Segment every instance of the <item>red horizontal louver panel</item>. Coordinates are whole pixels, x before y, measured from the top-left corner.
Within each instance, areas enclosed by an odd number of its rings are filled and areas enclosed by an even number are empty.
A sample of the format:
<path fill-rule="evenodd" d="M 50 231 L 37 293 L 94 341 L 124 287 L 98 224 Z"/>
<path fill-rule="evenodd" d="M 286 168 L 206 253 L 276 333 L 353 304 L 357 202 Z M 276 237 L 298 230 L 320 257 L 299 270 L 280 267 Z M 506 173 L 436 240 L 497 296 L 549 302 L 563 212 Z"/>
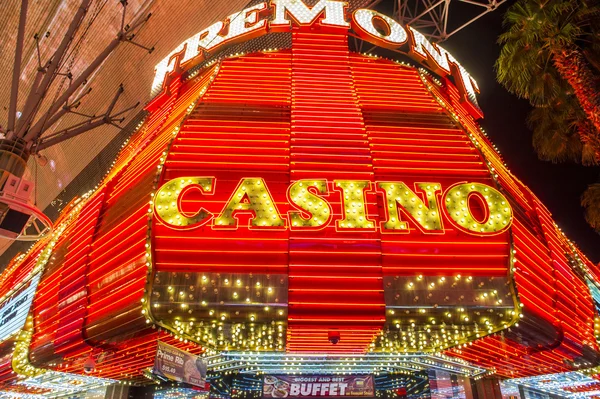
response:
<path fill-rule="evenodd" d="M 102 204 L 105 196 L 103 189 L 89 200 L 87 204 L 83 207 L 75 229 L 76 233 L 69 247 L 69 253 L 66 259 L 61 278 L 58 300 L 59 317 L 61 321 L 57 327 L 56 338 L 54 344 L 56 353 L 66 357 L 73 357 L 90 350 L 89 345 L 85 342 L 85 338 L 82 334 L 87 309 L 88 297 L 87 273 L 92 242 L 97 225 Z"/>
<path fill-rule="evenodd" d="M 381 275 L 381 251 L 377 233 L 339 233 L 333 221 L 325 229 L 309 232 L 291 231 L 289 239 L 289 305 L 287 350 L 293 352 L 328 352 L 365 353 L 376 332 L 381 330 L 384 320 L 383 282 Z M 350 68 L 347 36 L 341 33 L 315 33 L 301 29 L 293 33 L 292 68 L 292 98 L 290 158 L 290 178 L 292 182 L 302 179 L 355 180 L 373 181 L 374 175 L 366 132 Z M 335 191 L 327 197 L 332 209 L 334 219 L 342 219 L 343 208 L 339 191 Z M 340 342 L 333 347 L 327 338 L 330 331 L 340 334 Z M 371 196 L 368 214 L 376 217 L 378 210 Z"/>

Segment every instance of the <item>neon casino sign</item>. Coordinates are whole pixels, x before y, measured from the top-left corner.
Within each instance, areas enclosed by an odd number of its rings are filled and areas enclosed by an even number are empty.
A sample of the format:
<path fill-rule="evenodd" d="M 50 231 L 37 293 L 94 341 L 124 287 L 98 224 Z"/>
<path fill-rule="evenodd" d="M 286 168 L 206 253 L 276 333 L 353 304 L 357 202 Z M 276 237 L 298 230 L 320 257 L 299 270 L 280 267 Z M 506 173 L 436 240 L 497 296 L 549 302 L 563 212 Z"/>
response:
<path fill-rule="evenodd" d="M 201 31 L 184 41 L 156 65 L 152 88 L 152 92 L 158 91 L 162 86 L 166 76 L 175 70 L 177 63 L 185 70 L 204 61 L 209 53 L 214 52 L 229 45 L 273 32 L 289 31 L 292 25 L 309 26 L 317 22 L 324 27 L 348 29 L 363 40 L 379 46 L 404 52 L 414 59 L 424 64 L 442 76 L 452 76 L 461 94 L 463 104 L 475 117 L 480 118 L 482 114 L 476 100 L 476 94 L 479 90 L 476 82 L 452 55 L 440 46 L 430 42 L 420 33 L 411 27 L 404 27 L 392 18 L 370 9 L 359 9 L 347 16 L 347 2 L 332 0 L 321 0 L 311 8 L 301 0 L 269 0 L 255 5 L 233 14 Z"/>
<path fill-rule="evenodd" d="M 338 231 L 360 231 L 380 229 L 381 233 L 406 233 L 410 231 L 409 220 L 425 233 L 440 233 L 444 232 L 442 212 L 455 227 L 467 233 L 482 235 L 492 235 L 502 233 L 510 226 L 512 219 L 512 210 L 508 201 L 497 189 L 481 183 L 457 183 L 442 191 L 442 184 L 427 182 L 415 183 L 414 190 L 402 182 L 371 182 L 367 180 L 336 180 L 329 182 L 324 179 L 304 179 L 293 182 L 287 190 L 287 197 L 292 209 L 285 216 L 280 213 L 264 179 L 260 178 L 245 178 L 241 179 L 219 214 L 213 214 L 200 205 L 192 212 L 182 209 L 182 204 L 191 192 L 200 192 L 203 197 L 213 195 L 216 190 L 217 179 L 213 177 L 179 177 L 171 180 L 162 185 L 155 195 L 154 214 L 164 224 L 175 229 L 187 230 L 209 225 L 215 230 L 224 229 L 235 229 L 239 227 L 238 213 L 245 213 L 250 215 L 248 228 L 252 230 L 294 229 L 323 229 L 333 222 L 333 212 L 330 204 L 323 196 L 338 191 L 342 206 L 341 216 L 334 222 Z M 366 194 L 370 190 L 382 195 L 385 212 L 384 220 L 378 222 L 367 213 Z"/>

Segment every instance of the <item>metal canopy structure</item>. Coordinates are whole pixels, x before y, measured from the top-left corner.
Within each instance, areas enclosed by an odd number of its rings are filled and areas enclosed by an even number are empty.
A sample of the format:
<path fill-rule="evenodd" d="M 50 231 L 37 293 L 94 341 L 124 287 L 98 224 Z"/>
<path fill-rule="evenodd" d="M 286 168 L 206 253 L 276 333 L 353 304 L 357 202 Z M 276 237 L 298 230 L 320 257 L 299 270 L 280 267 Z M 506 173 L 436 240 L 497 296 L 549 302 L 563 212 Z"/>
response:
<path fill-rule="evenodd" d="M 173 8 L 173 2 L 166 0 L 130 0 L 127 6 L 126 23 L 151 13 L 152 18 L 136 37 L 136 43 L 144 43 L 156 49 L 151 55 L 136 46 L 119 46 L 87 80 L 80 94 L 84 94 L 93 86 L 93 91 L 76 112 L 103 117 L 122 84 L 125 88 L 119 104 L 133 104 L 138 101 L 145 102 L 150 99 L 150 89 L 155 66 L 168 50 L 201 28 L 221 19 L 247 4 L 249 0 L 233 0 L 222 2 L 182 0 Z M 39 55 L 44 62 L 56 51 L 82 1 L 50 0 L 29 3 L 23 35 L 22 58 L 18 86 L 21 93 L 16 104 L 16 113 L 8 112 L 14 75 L 15 50 L 18 37 L 22 0 L 9 0 L 0 19 L 0 29 L 3 39 L 0 49 L 0 102 L 6 107 L 0 110 L 0 127 L 7 128 L 9 114 L 22 115 L 28 91 L 34 86 Z M 34 157 L 29 158 L 24 178 L 36 183 L 35 205 L 42 210 L 50 206 L 59 210 L 66 201 L 56 199 L 81 172 L 86 174 L 88 164 L 95 170 L 100 169 L 99 175 L 103 175 L 109 167 L 113 157 L 97 158 L 119 133 L 115 127 L 105 124 L 92 131 L 40 151 L 46 162 L 38 163 Z M 71 51 L 65 64 L 75 77 L 81 74 L 117 35 L 123 19 L 123 5 L 103 0 L 92 0 L 89 4 L 89 11 L 83 21 L 82 40 L 78 35 L 75 51 Z M 85 117 L 66 111 L 43 136 L 43 140 L 52 140 L 74 124 L 86 121 Z M 69 76 L 59 76 L 40 112 L 46 112 L 50 101 L 69 84 Z M 0 239 L 0 253 L 4 252 L 13 241 Z M 136 112 L 128 114 L 121 126 L 126 126 Z M 83 186 L 72 190 L 82 193 L 90 189 Z M 18 124 L 22 116 L 13 121 Z M 19 251 L 28 249 L 26 244 Z M 116 111 L 122 109 L 117 104 Z"/>
<path fill-rule="evenodd" d="M 209 370 L 214 373 L 222 373 L 235 370 L 245 374 L 266 373 L 289 373 L 340 374 L 353 372 L 358 373 L 388 373 L 425 371 L 430 368 L 472 377 L 485 374 L 487 370 L 447 356 L 430 354 L 370 353 L 362 355 L 330 354 L 313 355 L 309 354 L 233 352 L 226 352 L 206 358 Z"/>
<path fill-rule="evenodd" d="M 494 11 L 508 0 L 395 0 L 394 8 L 395 6 L 394 14 L 399 22 L 410 25 L 428 37 L 428 39 L 434 42 L 442 42 L 477 20 L 486 14 Z"/>

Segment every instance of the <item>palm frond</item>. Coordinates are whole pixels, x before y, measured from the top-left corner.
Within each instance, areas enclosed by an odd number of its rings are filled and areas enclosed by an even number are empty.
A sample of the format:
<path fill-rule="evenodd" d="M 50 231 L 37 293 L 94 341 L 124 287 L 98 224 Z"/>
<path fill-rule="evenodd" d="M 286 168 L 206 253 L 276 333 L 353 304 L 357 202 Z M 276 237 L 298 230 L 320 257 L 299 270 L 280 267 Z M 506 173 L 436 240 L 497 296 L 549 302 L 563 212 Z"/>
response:
<path fill-rule="evenodd" d="M 583 154 L 583 145 L 579 137 L 577 128 L 575 110 L 573 110 L 572 105 L 562 102 L 547 106 L 534 108 L 530 113 L 527 121 L 528 125 L 533 131 L 533 135 L 532 139 L 533 145 L 540 159 L 555 162 L 571 161 L 574 162 L 581 162 Z"/>
<path fill-rule="evenodd" d="M 519 0 L 506 11 L 503 23 L 506 30 L 498 37 L 498 43 L 502 46 L 500 55 L 495 65 L 498 81 L 512 93 L 528 100 L 535 106 L 546 105 L 556 100 L 564 86 L 561 84 L 562 78 L 550 60 L 555 52 L 565 48 L 574 47 L 591 29 L 584 29 L 578 24 L 590 21 L 592 15 L 600 14 L 600 7 L 587 5 L 581 0 Z M 589 38 L 597 42 L 600 49 L 600 40 L 595 34 Z M 594 20 L 594 24 L 600 32 L 600 23 Z"/>
<path fill-rule="evenodd" d="M 582 196 L 581 201 L 582 206 L 585 208 L 585 219 L 596 231 L 600 233 L 600 183 L 596 183 L 589 186 Z"/>

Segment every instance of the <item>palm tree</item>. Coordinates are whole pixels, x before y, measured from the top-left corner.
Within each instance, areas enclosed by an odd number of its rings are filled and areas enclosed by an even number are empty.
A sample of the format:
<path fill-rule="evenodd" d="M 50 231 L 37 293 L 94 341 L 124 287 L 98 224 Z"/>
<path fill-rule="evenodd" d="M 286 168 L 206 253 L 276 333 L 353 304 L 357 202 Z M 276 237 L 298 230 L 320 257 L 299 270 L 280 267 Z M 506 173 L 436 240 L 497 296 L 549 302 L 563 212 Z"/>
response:
<path fill-rule="evenodd" d="M 589 186 L 582 196 L 582 204 L 586 209 L 585 216 L 586 220 L 596 231 L 600 233 L 600 208 L 598 205 L 600 202 L 600 183 L 596 183 Z"/>
<path fill-rule="evenodd" d="M 600 163 L 595 149 L 600 148 L 600 137 L 594 134 L 595 128 L 588 119 L 573 95 L 563 95 L 548 104 L 535 107 L 528 116 L 527 124 L 533 132 L 533 145 L 540 159 L 555 162 L 571 161 L 590 166 Z"/>
<path fill-rule="evenodd" d="M 564 100 L 564 93 L 567 85 L 592 128 L 585 127 L 577 130 L 582 142 L 592 148 L 595 155 L 596 162 L 600 161 L 600 94 L 597 89 L 598 78 L 595 72 L 597 57 L 593 57 L 600 42 L 598 37 L 600 13 L 600 7 L 597 1 L 569 0 L 519 0 L 506 13 L 504 23 L 508 30 L 498 38 L 502 48 L 496 66 L 498 79 L 508 90 L 521 97 L 529 100 L 533 106 L 554 108 Z M 578 110 L 574 109 L 566 113 L 576 114 Z M 570 104 L 576 108 L 577 104 Z"/>
<path fill-rule="evenodd" d="M 541 159 L 555 162 L 568 160 L 580 162 L 585 165 L 597 165 L 600 160 L 600 0 L 519 0 L 505 14 L 504 23 L 506 30 L 498 40 L 502 46 L 500 55 L 496 63 L 498 81 L 510 91 L 518 96 L 529 100 L 534 107 L 528 118 L 528 125 L 533 131 L 533 145 Z M 600 183 L 590 185 L 583 195 L 581 201 L 586 210 L 586 221 L 600 233 Z"/>

